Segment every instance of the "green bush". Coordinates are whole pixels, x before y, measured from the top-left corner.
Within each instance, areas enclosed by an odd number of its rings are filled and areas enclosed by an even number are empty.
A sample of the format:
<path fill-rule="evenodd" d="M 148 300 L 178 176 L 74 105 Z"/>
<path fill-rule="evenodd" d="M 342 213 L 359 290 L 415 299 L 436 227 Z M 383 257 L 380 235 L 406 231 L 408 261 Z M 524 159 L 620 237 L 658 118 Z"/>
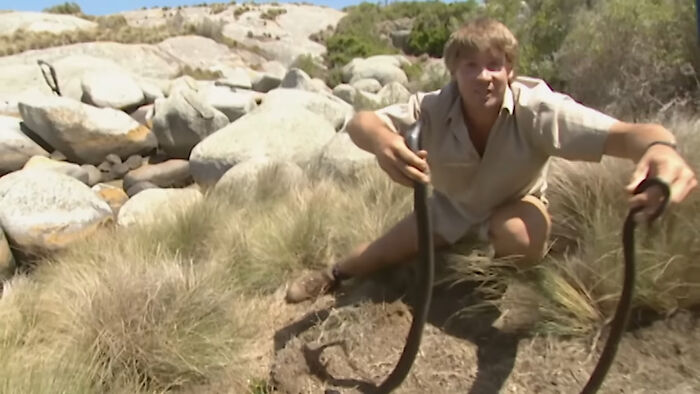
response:
<path fill-rule="evenodd" d="M 442 57 L 443 49 L 451 33 L 470 17 L 474 15 L 477 8 L 477 3 L 471 0 L 465 2 L 445 4 L 436 2 L 428 4 L 425 10 L 416 17 L 408 40 L 409 52 L 416 54 L 428 54 L 434 57 Z"/>
<path fill-rule="evenodd" d="M 77 3 L 73 2 L 65 2 L 65 3 L 57 5 L 43 9 L 43 12 L 49 13 L 62 14 L 71 14 L 73 15 L 82 13 L 81 7 Z"/>
<path fill-rule="evenodd" d="M 697 75 L 699 69 L 693 5 L 688 0 L 670 0 L 661 2 L 653 0 L 609 0 L 597 2 L 591 10 L 582 10 L 574 17 L 575 22 L 558 52 L 559 64 L 558 74 L 575 97 L 591 105 L 611 111 L 619 115 L 643 116 L 671 106 L 675 102 L 697 107 L 698 92 L 700 88 Z"/>

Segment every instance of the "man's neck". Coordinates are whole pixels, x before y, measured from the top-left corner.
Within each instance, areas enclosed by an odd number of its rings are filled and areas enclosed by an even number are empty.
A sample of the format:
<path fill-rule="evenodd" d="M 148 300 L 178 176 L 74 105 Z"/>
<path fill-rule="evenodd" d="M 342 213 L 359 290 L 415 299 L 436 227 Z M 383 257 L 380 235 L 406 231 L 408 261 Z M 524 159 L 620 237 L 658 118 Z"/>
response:
<path fill-rule="evenodd" d="M 499 108 L 495 108 L 491 110 L 475 113 L 475 111 L 470 111 L 463 104 L 462 111 L 465 124 L 469 133 L 469 137 L 479 153 L 483 155 L 490 131 L 497 119 L 499 112 Z"/>

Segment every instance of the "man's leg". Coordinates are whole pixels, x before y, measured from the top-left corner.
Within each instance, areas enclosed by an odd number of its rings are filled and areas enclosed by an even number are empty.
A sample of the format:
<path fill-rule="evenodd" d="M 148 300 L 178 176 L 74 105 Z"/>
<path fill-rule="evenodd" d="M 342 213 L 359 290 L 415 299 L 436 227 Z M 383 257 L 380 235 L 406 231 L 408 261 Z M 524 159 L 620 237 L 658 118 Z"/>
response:
<path fill-rule="evenodd" d="M 524 266 L 535 264 L 546 254 L 546 247 L 551 231 L 551 220 L 546 207 L 541 200 L 533 196 L 526 196 L 518 201 L 501 207 L 495 211 L 489 222 L 489 238 L 494 248 L 496 257 L 519 256 L 518 264 Z"/>
<path fill-rule="evenodd" d="M 417 222 L 415 216 L 412 212 L 395 225 L 386 233 L 375 241 L 360 244 L 356 247 L 344 258 L 336 263 L 327 270 L 314 272 L 293 282 L 287 292 L 287 301 L 292 302 L 297 302 L 312 298 L 329 290 L 335 283 L 336 279 L 341 279 L 347 277 L 361 277 L 378 271 L 383 268 L 405 261 L 415 256 L 418 251 L 418 239 Z M 449 244 L 443 239 L 435 234 L 434 239 L 435 248 L 440 248 Z"/>

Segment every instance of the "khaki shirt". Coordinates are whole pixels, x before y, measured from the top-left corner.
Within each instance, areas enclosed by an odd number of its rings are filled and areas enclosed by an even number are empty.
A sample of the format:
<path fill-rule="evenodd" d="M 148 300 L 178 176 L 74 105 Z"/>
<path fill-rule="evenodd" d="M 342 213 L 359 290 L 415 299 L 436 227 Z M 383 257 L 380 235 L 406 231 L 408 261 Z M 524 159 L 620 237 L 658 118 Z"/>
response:
<path fill-rule="evenodd" d="M 550 157 L 555 156 L 571 160 L 601 161 L 609 129 L 616 119 L 580 104 L 568 96 L 554 92 L 541 80 L 519 76 L 507 87 L 500 114 L 490 132 L 482 158 L 472 143 L 462 116 L 461 100 L 455 81 L 451 82 L 440 90 L 412 95 L 408 103 L 392 105 L 374 112 L 395 132 L 402 133 L 420 117 L 423 122 L 421 130 L 423 149 L 427 150 L 433 191 L 430 202 L 435 232 L 452 244 L 469 231 L 478 231 L 486 224 L 494 209 L 505 203 L 516 201 L 529 194 L 545 200 L 547 170 Z"/>

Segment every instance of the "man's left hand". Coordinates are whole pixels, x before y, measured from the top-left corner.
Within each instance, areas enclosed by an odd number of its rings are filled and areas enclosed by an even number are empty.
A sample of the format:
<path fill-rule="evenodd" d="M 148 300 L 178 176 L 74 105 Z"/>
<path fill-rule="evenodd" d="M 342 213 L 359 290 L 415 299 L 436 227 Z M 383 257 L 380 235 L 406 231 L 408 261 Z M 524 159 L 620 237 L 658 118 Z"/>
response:
<path fill-rule="evenodd" d="M 671 147 L 663 145 L 652 145 L 644 154 L 638 162 L 630 182 L 625 189 L 632 194 L 634 190 L 644 179 L 655 177 L 667 183 L 670 188 L 670 203 L 680 203 L 698 185 L 694 172 L 680 155 Z M 635 218 L 639 222 L 646 222 L 651 215 L 659 208 L 663 201 L 664 195 L 658 187 L 650 187 L 645 191 L 630 198 L 630 208 L 644 207 Z"/>

